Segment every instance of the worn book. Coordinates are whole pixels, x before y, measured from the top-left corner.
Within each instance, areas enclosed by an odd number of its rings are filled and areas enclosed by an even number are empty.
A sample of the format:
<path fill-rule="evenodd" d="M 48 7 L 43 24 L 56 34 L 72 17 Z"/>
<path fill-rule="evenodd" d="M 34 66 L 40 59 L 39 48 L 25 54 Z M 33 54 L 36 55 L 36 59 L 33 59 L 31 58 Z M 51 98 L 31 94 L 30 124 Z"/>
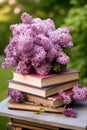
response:
<path fill-rule="evenodd" d="M 62 113 L 65 108 L 65 106 L 60 107 L 56 108 L 49 107 L 38 105 L 30 105 L 32 104 L 28 105 L 30 104 L 16 103 L 12 103 L 8 102 L 8 108 L 10 109 L 21 110 L 32 111 L 43 112 L 41 111 L 45 112 L 58 113 Z"/>
<path fill-rule="evenodd" d="M 73 81 L 60 84 L 55 84 L 57 85 L 50 86 L 43 88 L 39 88 L 32 86 L 30 86 L 30 85 L 19 82 L 13 80 L 9 80 L 9 83 L 8 88 L 13 89 L 19 90 L 20 91 L 25 92 L 29 94 L 32 94 L 46 98 L 47 97 L 53 95 L 57 93 L 61 90 L 66 90 L 71 88 L 78 84 L 78 80 Z"/>
<path fill-rule="evenodd" d="M 24 75 L 16 72 L 14 70 L 13 73 L 13 80 L 24 83 L 37 87 L 39 87 L 40 88 L 49 86 L 62 83 L 75 80 L 78 79 L 79 79 L 79 70 L 67 69 L 63 72 L 61 72 L 57 74 L 50 74 L 46 76 L 41 76 L 37 74 L 28 74 Z"/>
<path fill-rule="evenodd" d="M 44 98 L 37 96 L 31 94 L 23 93 L 25 95 L 25 99 L 26 101 L 30 101 L 40 105 L 51 107 L 55 108 L 61 106 L 65 104 L 63 101 L 62 99 L 61 101 L 59 94 L 58 93 L 47 98 Z M 71 100 L 72 98 L 73 93 L 72 89 L 70 89 L 65 91 L 64 91 L 66 95 L 67 95 L 71 96 Z"/>

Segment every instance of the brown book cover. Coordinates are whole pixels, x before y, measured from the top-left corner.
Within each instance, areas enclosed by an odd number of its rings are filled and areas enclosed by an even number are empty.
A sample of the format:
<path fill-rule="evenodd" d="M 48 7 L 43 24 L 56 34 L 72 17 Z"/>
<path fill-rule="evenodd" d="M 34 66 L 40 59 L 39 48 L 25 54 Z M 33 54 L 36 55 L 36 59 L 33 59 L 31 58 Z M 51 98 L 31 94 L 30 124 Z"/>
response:
<path fill-rule="evenodd" d="M 78 80 L 65 83 L 59 84 L 53 85 L 55 86 L 50 86 L 43 88 L 39 88 L 32 86 L 30 86 L 30 85 L 19 82 L 13 80 L 9 80 L 9 84 L 8 88 L 13 89 L 20 90 L 18 91 L 29 93 L 27 94 L 31 94 L 43 97 L 45 98 L 49 96 L 53 95 L 57 93 L 61 90 L 66 90 L 71 88 L 78 84 Z"/>
<path fill-rule="evenodd" d="M 61 101 L 59 94 L 56 94 L 51 96 L 47 98 L 44 98 L 30 94 L 24 93 L 25 95 L 25 99 L 28 101 L 34 102 L 35 103 L 41 105 L 52 107 L 55 107 L 53 108 L 61 106 L 65 104 L 63 101 L 62 99 Z M 65 93 L 67 95 L 71 96 L 72 98 L 73 93 L 72 89 L 68 89 L 70 90 L 66 90 Z"/>
<path fill-rule="evenodd" d="M 37 74 L 29 74 L 23 75 L 18 73 L 14 71 L 13 72 L 13 80 L 27 84 L 35 86 L 40 88 L 48 86 L 62 83 L 74 80 L 79 79 L 79 70 L 67 69 L 63 72 L 61 72 L 57 74 L 52 74 L 45 76 L 41 76 Z"/>
<path fill-rule="evenodd" d="M 44 112 L 57 113 L 62 113 L 65 108 L 65 106 L 60 107 L 56 108 L 49 107 L 37 105 L 26 104 L 20 103 L 13 103 L 9 102 L 8 105 L 9 110 L 10 109 L 21 110 L 30 111 L 34 111 L 41 112 L 39 111 Z"/>

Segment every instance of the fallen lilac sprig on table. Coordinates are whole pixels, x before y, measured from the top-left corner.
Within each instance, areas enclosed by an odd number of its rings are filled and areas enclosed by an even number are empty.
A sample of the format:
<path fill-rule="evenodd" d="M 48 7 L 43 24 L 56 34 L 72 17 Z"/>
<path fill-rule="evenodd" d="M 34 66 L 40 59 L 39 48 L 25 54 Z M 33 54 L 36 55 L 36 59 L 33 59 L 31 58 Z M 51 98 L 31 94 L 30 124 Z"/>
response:
<path fill-rule="evenodd" d="M 63 114 L 67 117 L 71 117 L 76 118 L 78 114 L 75 110 L 71 108 L 66 108 L 68 109 L 64 109 Z"/>

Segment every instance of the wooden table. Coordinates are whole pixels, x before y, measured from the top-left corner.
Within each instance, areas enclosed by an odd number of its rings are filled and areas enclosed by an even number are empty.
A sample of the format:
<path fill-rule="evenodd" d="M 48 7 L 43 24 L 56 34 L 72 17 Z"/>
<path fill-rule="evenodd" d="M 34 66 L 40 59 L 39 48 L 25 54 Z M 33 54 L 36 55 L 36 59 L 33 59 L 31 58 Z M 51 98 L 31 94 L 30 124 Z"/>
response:
<path fill-rule="evenodd" d="M 27 123 L 29 122 L 31 124 L 39 124 L 39 126 L 48 126 L 46 127 L 50 126 L 49 129 L 51 128 L 52 129 L 53 127 L 53 130 L 58 130 L 58 128 L 62 128 L 76 130 L 87 130 L 87 102 L 83 103 L 81 102 L 74 104 L 73 108 L 75 108 L 78 113 L 78 117 L 76 118 L 65 117 L 65 116 L 61 114 L 45 113 L 39 114 L 35 114 L 35 112 L 28 111 L 12 110 L 8 109 L 8 101 L 9 99 L 8 98 L 6 99 L 0 103 L 0 115 L 2 116 L 9 117 L 15 120 L 15 119 L 19 121 L 27 122 Z"/>

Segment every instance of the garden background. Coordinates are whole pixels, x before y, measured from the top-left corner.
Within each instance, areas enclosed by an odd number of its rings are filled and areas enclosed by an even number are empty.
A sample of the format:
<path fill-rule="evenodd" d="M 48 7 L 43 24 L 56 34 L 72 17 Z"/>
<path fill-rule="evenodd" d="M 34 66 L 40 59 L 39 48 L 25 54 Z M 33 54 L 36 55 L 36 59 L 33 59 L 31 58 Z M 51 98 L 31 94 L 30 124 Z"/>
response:
<path fill-rule="evenodd" d="M 4 59 L 4 49 L 7 45 L 9 42 L 9 38 L 11 37 L 11 33 L 10 28 L 9 28 L 11 24 L 20 23 L 21 21 L 20 17 L 23 12 L 27 12 L 28 13 L 34 17 L 39 17 L 43 19 L 50 18 L 55 22 L 56 26 L 56 28 L 61 27 L 71 26 L 72 28 L 72 34 L 73 42 L 74 46 L 68 54 L 69 55 L 71 60 L 67 67 L 68 67 L 81 70 L 80 71 L 80 84 L 87 86 L 87 43 L 87 0 L 0 0 L 0 101 L 2 101 L 7 95 L 7 88 L 8 84 L 7 80 L 12 78 L 12 74 L 11 71 L 15 68 L 13 68 L 6 70 L 2 69 L 1 65 Z M 4 117 L 0 117 L 0 128 L 1 130 L 5 130 L 6 124 L 9 119 Z"/>

